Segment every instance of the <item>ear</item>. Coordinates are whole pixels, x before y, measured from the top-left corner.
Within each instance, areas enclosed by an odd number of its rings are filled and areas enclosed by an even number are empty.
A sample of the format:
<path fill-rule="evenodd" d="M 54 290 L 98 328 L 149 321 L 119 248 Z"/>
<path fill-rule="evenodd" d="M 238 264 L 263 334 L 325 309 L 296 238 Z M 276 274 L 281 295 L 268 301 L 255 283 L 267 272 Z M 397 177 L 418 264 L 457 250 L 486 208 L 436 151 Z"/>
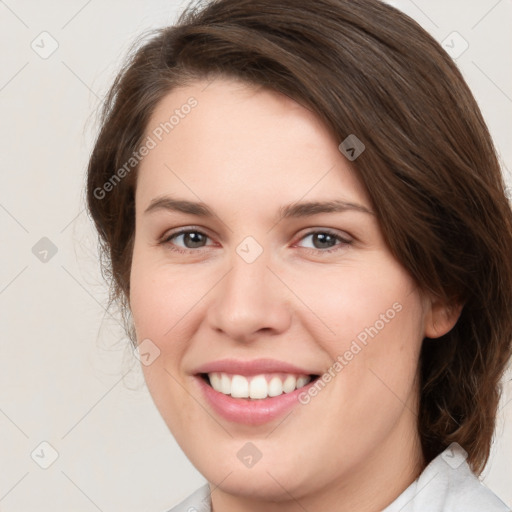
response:
<path fill-rule="evenodd" d="M 447 303 L 439 298 L 433 298 L 431 297 L 428 302 L 424 320 L 424 336 L 430 338 L 438 338 L 446 334 L 454 327 L 458 320 L 462 311 L 463 304 L 453 303 L 454 302 Z"/>

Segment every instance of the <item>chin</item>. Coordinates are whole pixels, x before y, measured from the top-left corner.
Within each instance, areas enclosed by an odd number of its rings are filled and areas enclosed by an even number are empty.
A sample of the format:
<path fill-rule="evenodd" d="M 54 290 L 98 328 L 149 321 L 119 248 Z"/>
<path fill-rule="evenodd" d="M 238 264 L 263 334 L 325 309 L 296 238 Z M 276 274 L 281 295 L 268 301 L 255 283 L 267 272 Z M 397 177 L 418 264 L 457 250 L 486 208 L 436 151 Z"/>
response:
<path fill-rule="evenodd" d="M 264 456 L 251 467 L 247 467 L 235 456 L 226 454 L 236 454 L 235 450 L 227 448 L 221 450 L 222 455 L 210 451 L 207 459 L 201 453 L 196 453 L 194 458 L 190 453 L 190 460 L 207 481 L 211 483 L 214 489 L 218 487 L 227 494 L 252 498 L 256 500 L 281 502 L 290 499 L 290 494 L 296 498 L 315 490 L 311 487 L 322 484 L 316 479 L 321 478 L 320 471 L 316 472 L 316 476 L 301 469 L 299 463 L 291 460 L 291 458 L 274 452 L 273 456 Z M 235 445 L 243 444 L 237 441 Z"/>
<path fill-rule="evenodd" d="M 217 486 L 224 492 L 231 495 L 241 496 L 255 500 L 281 502 L 282 501 L 289 501 L 291 495 L 296 497 L 298 493 L 297 487 L 304 493 L 302 486 L 297 481 L 297 472 L 290 468 L 285 475 L 270 471 L 267 473 L 264 469 L 254 472 L 255 468 L 246 471 L 240 470 L 234 470 L 228 477 L 226 473 L 220 473 L 215 470 L 204 475 L 208 481 L 212 483 L 214 488 Z"/>

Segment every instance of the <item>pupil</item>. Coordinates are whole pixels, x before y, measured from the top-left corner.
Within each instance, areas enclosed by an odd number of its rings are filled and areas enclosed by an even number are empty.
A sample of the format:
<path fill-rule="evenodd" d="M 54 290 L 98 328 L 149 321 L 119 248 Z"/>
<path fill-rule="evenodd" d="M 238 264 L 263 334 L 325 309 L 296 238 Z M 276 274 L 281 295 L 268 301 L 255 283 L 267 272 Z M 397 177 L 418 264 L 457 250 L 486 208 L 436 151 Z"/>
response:
<path fill-rule="evenodd" d="M 204 241 L 202 238 L 202 234 L 195 232 L 184 233 L 184 239 L 185 245 L 189 248 L 191 248 L 200 247 Z"/>
<path fill-rule="evenodd" d="M 318 234 L 314 234 L 314 239 L 313 237 L 314 244 L 316 248 L 329 248 L 335 245 L 335 237 L 327 233 L 316 233 Z"/>

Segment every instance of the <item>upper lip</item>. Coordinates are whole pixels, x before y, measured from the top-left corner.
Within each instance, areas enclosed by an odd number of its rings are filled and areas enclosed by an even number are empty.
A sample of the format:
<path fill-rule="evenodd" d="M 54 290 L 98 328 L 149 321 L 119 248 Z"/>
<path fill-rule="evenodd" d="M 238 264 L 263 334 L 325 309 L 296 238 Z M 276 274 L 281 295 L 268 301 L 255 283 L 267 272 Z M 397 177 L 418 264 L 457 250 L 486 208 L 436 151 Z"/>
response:
<path fill-rule="evenodd" d="M 249 376 L 267 373 L 286 373 L 302 375 L 316 375 L 316 373 L 292 364 L 278 360 L 270 359 L 238 360 L 232 359 L 223 359 L 210 362 L 202 365 L 193 371 L 193 374 L 202 374 L 216 372 L 221 372 L 225 373 L 245 376 Z"/>

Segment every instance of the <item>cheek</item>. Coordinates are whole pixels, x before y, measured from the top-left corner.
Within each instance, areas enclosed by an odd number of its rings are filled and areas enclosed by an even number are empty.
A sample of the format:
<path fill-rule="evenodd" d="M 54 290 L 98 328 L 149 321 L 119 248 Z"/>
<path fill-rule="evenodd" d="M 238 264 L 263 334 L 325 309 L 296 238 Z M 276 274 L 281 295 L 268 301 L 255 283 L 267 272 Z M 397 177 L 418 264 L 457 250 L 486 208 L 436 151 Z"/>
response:
<path fill-rule="evenodd" d="M 130 289 L 130 304 L 138 339 L 150 338 L 164 350 L 163 340 L 176 340 L 176 343 L 165 343 L 165 351 L 170 348 L 179 349 L 179 341 L 183 339 L 183 335 L 190 317 L 189 313 L 194 311 L 208 287 L 208 280 L 200 279 L 194 279 L 192 283 L 187 272 L 148 257 L 135 249 L 132 263 Z"/>
<path fill-rule="evenodd" d="M 388 418 L 399 413 L 401 403 L 394 393 L 406 401 L 412 390 L 416 374 L 423 335 L 423 317 L 422 300 L 411 277 L 394 260 L 385 258 L 365 266 L 364 270 L 353 267 L 338 268 L 327 276 L 317 275 L 314 280 L 295 277 L 297 295 L 307 298 L 307 304 L 315 316 L 307 315 L 311 319 L 306 323 L 303 316 L 302 323 L 312 334 L 315 341 L 329 356 L 332 362 L 330 369 L 334 383 L 332 389 L 337 395 L 336 402 L 343 403 L 356 402 L 353 412 L 357 417 L 356 425 L 369 413 Z"/>
<path fill-rule="evenodd" d="M 308 305 L 323 322 L 314 319 L 307 325 L 317 344 L 330 356 L 332 363 L 326 373 L 328 382 L 319 388 L 318 395 L 303 396 L 305 422 L 311 419 L 311 428 L 324 428 L 316 426 L 316 418 L 321 417 L 325 420 L 325 431 L 321 435 L 329 436 L 336 445 L 347 447 L 345 455 L 349 461 L 352 453 L 373 449 L 392 429 L 404 412 L 415 419 L 414 412 L 415 382 L 423 333 L 422 300 L 410 276 L 392 261 L 386 261 L 385 267 L 368 265 L 363 273 L 351 268 L 315 281 L 315 286 L 303 284 L 300 293 L 308 299 Z M 327 408 L 326 403 L 339 405 Z M 350 446 L 346 444 L 346 438 L 351 439 Z"/>
<path fill-rule="evenodd" d="M 413 322 L 422 318 L 419 298 L 412 279 L 398 263 L 389 256 L 369 259 L 364 265 L 354 262 L 342 266 L 319 268 L 314 272 L 296 271 L 289 279 L 297 296 L 307 305 L 310 311 L 308 326 L 315 334 L 315 338 L 320 340 L 329 353 L 334 356 L 347 349 L 353 339 L 359 339 L 362 343 L 385 332 L 398 336 L 398 331 L 411 333 L 420 330 L 421 322 Z"/>
<path fill-rule="evenodd" d="M 204 293 L 198 287 L 199 281 L 187 287 L 183 273 L 139 253 L 135 249 L 132 264 L 130 288 L 130 305 L 138 342 L 148 339 L 158 347 L 159 355 L 150 365 L 141 364 L 147 387 L 156 406 L 171 430 L 180 437 L 183 425 L 189 424 L 187 417 L 189 396 L 184 392 L 179 366 L 187 349 L 191 326 L 190 319 L 200 298 Z M 181 411 L 179 415 L 175 411 Z"/>

